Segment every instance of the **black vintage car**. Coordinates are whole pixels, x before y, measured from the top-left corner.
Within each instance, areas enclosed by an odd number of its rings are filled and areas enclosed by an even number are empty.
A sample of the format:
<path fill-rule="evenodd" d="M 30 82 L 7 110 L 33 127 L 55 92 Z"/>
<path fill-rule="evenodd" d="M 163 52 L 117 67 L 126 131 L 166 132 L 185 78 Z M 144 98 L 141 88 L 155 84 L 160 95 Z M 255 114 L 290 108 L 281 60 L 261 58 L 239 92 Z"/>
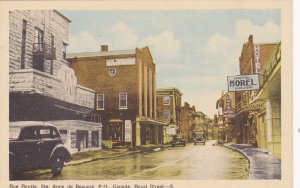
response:
<path fill-rule="evenodd" d="M 195 132 L 194 143 L 194 145 L 201 144 L 205 145 L 206 140 L 205 137 L 205 133 L 203 132 Z"/>
<path fill-rule="evenodd" d="M 178 135 L 171 141 L 171 145 L 174 147 L 179 145 L 180 146 L 186 146 L 186 141 L 182 135 Z"/>
<path fill-rule="evenodd" d="M 61 173 L 63 169 L 65 162 L 71 161 L 71 155 L 67 149 L 63 146 L 61 137 L 57 129 L 52 125 L 48 123 L 40 122 L 31 122 L 24 121 L 20 122 L 10 122 L 9 133 L 9 160 L 10 176 L 29 170 L 44 169 L 50 168 L 54 176 Z"/>

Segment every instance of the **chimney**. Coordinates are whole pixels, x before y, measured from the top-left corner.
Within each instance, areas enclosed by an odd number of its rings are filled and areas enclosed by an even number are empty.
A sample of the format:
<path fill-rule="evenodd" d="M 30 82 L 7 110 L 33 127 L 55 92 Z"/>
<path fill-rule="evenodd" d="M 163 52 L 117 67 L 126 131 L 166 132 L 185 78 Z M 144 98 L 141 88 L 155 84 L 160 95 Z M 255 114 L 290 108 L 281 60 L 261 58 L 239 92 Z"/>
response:
<path fill-rule="evenodd" d="M 101 52 L 108 52 L 108 45 L 101 45 Z"/>
<path fill-rule="evenodd" d="M 253 35 L 250 35 L 248 39 L 248 43 L 253 43 Z"/>

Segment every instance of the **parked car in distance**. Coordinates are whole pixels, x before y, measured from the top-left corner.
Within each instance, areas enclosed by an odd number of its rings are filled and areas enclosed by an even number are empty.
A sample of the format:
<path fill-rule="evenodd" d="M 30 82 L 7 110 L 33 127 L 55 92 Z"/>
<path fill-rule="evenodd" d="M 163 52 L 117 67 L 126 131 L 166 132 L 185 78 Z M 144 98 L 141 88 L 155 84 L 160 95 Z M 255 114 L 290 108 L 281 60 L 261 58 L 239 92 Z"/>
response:
<path fill-rule="evenodd" d="M 42 122 L 24 121 L 18 122 L 10 122 L 9 129 L 9 161 L 10 175 L 16 174 L 22 172 L 30 170 L 43 169 L 50 168 L 53 175 L 58 175 L 62 172 L 65 162 L 69 162 L 71 159 L 71 155 L 67 149 L 63 146 L 61 138 L 59 132 L 56 127 L 49 123 Z"/>
<path fill-rule="evenodd" d="M 205 136 L 204 132 L 195 132 L 194 145 L 201 144 L 205 145 L 206 139 L 205 141 Z"/>
<path fill-rule="evenodd" d="M 174 147 L 178 145 L 185 146 L 186 146 L 186 141 L 183 137 L 182 135 L 178 135 L 171 141 L 171 145 Z"/>

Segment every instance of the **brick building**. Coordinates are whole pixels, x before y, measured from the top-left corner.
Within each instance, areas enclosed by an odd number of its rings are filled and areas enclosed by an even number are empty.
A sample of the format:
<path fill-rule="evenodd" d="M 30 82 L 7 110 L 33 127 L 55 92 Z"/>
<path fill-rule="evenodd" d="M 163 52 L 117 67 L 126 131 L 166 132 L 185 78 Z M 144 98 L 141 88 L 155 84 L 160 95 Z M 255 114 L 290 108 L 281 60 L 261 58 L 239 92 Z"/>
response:
<path fill-rule="evenodd" d="M 95 91 L 77 84 L 77 79 L 73 70 L 69 66 L 69 62 L 66 61 L 66 49 L 69 39 L 69 28 L 70 20 L 59 12 L 54 10 L 15 10 L 9 12 L 9 100 L 9 121 L 55 121 L 57 126 L 66 126 L 63 132 L 68 140 L 70 149 L 76 151 L 80 148 L 101 148 L 101 125 L 98 123 L 92 123 L 89 129 L 81 129 L 81 124 L 90 124 L 85 120 L 89 119 L 90 114 L 94 109 Z M 72 121 L 72 125 L 69 125 L 69 121 Z"/>
<path fill-rule="evenodd" d="M 135 146 L 149 144 L 158 144 L 163 142 L 163 127 L 167 125 L 157 120 L 156 119 L 156 67 L 148 47 L 121 51 L 108 51 L 108 45 L 102 45 L 99 52 L 86 53 L 68 54 L 68 61 L 71 62 L 71 66 L 75 71 L 79 84 L 92 89 L 96 91 L 96 109 L 95 118 L 100 119 L 103 125 L 103 138 L 106 145 L 110 147 L 113 145 L 131 145 Z"/>
<path fill-rule="evenodd" d="M 235 130 L 235 134 L 233 134 L 237 143 L 245 143 L 252 144 L 257 146 L 257 121 L 252 114 L 258 113 L 262 110 L 264 101 L 256 101 L 256 104 L 252 103 L 254 97 L 259 91 L 256 90 L 252 91 L 244 91 L 236 92 L 235 101 L 236 99 L 236 105 L 235 109 L 236 115 L 234 118 Z M 265 70 L 273 51 L 277 47 L 278 43 L 254 43 L 252 34 L 248 37 L 248 42 L 244 44 L 242 50 L 241 55 L 239 59 L 240 75 L 253 74 L 258 74 L 260 84 L 263 84 L 264 74 Z"/>
<path fill-rule="evenodd" d="M 218 101 L 217 100 L 216 107 L 218 110 L 218 141 L 221 143 L 232 142 L 236 143 L 237 141 L 236 142 L 237 137 L 239 138 L 241 133 L 239 131 L 237 132 L 236 128 L 234 125 L 233 120 L 235 116 L 235 111 L 236 103 L 235 105 L 236 96 L 235 98 L 236 94 L 235 92 L 225 92 L 227 93 L 222 92 L 221 97 Z"/>
<path fill-rule="evenodd" d="M 192 142 L 193 140 L 195 129 L 197 124 L 196 120 L 197 114 L 195 107 L 196 106 L 190 106 L 190 104 L 186 102 L 185 101 L 184 106 L 181 107 L 181 119 L 180 132 L 187 141 L 188 142 Z"/>
<path fill-rule="evenodd" d="M 169 87 L 171 88 L 158 88 L 156 92 L 156 98 L 157 98 L 156 102 L 157 108 L 156 106 L 157 112 L 157 119 L 168 122 L 169 126 L 165 127 L 164 136 L 164 143 L 167 143 L 173 140 L 173 136 L 179 133 L 179 128 L 181 124 L 181 102 L 182 92 L 178 89 L 174 87 Z"/>
<path fill-rule="evenodd" d="M 256 122 L 257 136 L 257 143 L 258 147 L 266 149 L 272 154 L 280 158 L 281 158 L 281 95 L 281 44 L 280 42 L 272 52 L 270 57 L 268 61 L 264 66 L 263 78 L 260 89 L 249 103 L 259 103 L 263 101 L 264 105 L 257 112 L 250 114 L 254 122 Z"/>

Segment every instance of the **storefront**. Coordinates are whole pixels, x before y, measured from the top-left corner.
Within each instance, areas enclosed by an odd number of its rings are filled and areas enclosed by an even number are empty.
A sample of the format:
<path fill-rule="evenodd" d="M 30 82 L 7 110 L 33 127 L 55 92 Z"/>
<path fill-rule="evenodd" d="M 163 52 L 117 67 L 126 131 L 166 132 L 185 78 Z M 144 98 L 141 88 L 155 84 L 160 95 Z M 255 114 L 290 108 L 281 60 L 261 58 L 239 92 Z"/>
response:
<path fill-rule="evenodd" d="M 72 153 L 83 151 L 87 151 L 91 150 L 102 149 L 102 140 L 101 136 L 102 132 L 102 125 L 99 123 L 89 122 L 77 120 L 63 120 L 59 121 L 48 121 L 57 127 L 60 133 L 63 140 L 63 143 L 69 150 Z"/>

